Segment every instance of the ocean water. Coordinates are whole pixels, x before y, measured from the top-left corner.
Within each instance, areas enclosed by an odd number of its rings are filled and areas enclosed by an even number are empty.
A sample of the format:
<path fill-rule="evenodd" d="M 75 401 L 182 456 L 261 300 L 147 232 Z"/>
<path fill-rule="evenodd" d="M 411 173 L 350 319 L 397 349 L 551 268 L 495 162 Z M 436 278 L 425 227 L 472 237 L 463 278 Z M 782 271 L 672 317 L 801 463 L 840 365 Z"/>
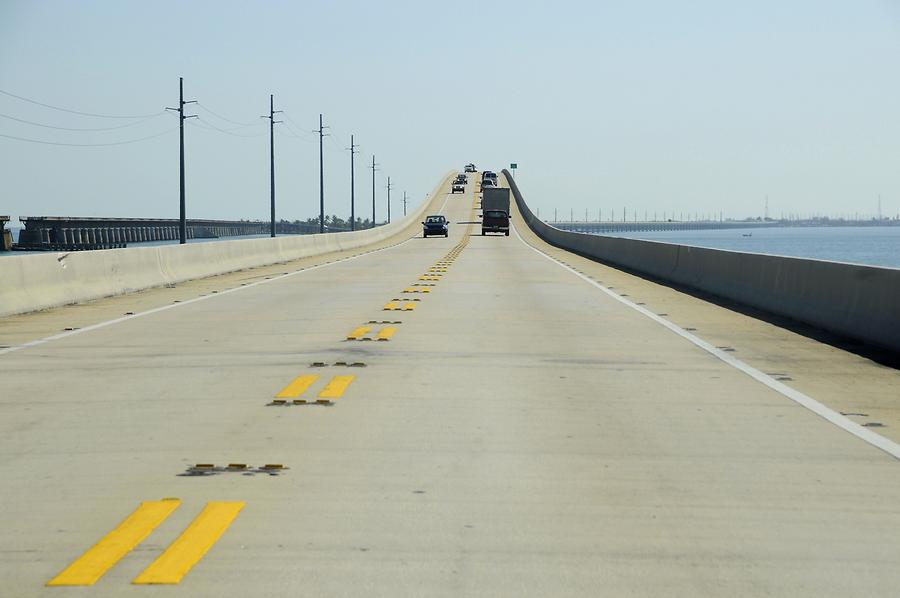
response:
<path fill-rule="evenodd" d="M 781 227 L 746 229 L 644 232 L 605 234 L 613 236 L 736 251 L 826 260 L 895 268 L 900 268 L 900 226 L 873 226 L 869 227 Z"/>

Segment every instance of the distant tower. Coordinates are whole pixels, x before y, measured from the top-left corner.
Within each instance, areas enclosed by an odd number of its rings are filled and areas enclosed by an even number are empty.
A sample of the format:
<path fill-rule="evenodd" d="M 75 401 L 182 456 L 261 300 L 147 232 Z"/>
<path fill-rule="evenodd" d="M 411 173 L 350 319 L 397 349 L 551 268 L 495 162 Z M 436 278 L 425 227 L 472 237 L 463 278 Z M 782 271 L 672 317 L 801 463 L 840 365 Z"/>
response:
<path fill-rule="evenodd" d="M 767 220 L 769 219 L 769 204 L 768 195 L 766 195 L 765 198 L 765 208 L 764 219 Z"/>

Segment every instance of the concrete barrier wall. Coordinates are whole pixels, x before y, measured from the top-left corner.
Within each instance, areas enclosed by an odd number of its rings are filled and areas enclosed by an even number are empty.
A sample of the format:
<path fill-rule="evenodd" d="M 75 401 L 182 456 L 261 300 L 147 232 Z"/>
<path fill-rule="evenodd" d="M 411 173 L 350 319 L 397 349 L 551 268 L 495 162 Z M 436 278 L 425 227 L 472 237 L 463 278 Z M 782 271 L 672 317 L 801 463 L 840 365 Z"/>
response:
<path fill-rule="evenodd" d="M 211 276 L 258 266 L 268 265 L 330 252 L 359 248 L 403 235 L 412 235 L 418 227 L 418 223 L 428 210 L 439 208 L 449 190 L 449 183 L 454 171 L 447 173 L 418 209 L 401 220 L 379 227 L 362 231 L 213 242 L 66 253 L 54 253 L 7 256 L 0 259 L 0 316 L 22 313 Z"/>
<path fill-rule="evenodd" d="M 512 191 L 522 218 L 537 235 L 548 243 L 583 256 L 727 299 L 865 343 L 900 353 L 900 269 L 874 267 L 808 259 L 735 252 L 648 241 L 607 237 L 559 230 L 544 223 L 533 215 L 508 171 L 504 170 L 504 175 Z"/>

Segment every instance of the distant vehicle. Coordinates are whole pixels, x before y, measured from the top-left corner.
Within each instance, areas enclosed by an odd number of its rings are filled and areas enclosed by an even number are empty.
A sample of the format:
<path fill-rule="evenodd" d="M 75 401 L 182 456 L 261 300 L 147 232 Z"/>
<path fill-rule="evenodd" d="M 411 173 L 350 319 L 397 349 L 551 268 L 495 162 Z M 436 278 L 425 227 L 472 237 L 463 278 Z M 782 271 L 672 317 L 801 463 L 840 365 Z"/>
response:
<path fill-rule="evenodd" d="M 474 164 L 470 163 L 466 164 L 464 169 L 466 173 L 473 173 L 477 172 L 477 170 Z"/>
<path fill-rule="evenodd" d="M 483 178 L 480 187 L 482 191 L 488 188 L 494 188 L 498 187 L 496 180 L 491 178 Z"/>
<path fill-rule="evenodd" d="M 447 219 L 442 215 L 428 215 L 423 223 L 423 237 L 426 238 L 429 236 L 442 236 L 447 237 L 449 233 Z"/>
<path fill-rule="evenodd" d="M 467 184 L 468 180 L 467 175 L 463 173 L 458 173 L 455 180 L 457 182 L 462 182 L 463 184 Z"/>
<path fill-rule="evenodd" d="M 453 183 L 451 191 L 452 194 L 458 193 L 465 193 L 465 183 L 458 180 Z"/>
<path fill-rule="evenodd" d="M 497 179 L 497 175 L 495 172 L 491 171 L 486 171 L 482 174 L 483 178 L 490 178 L 496 181 Z"/>
<path fill-rule="evenodd" d="M 509 196 L 509 189 L 503 188 L 488 187 L 484 189 L 481 205 L 482 209 L 482 228 L 481 233 L 483 237 L 488 232 L 504 233 L 508 237 L 510 224 L 509 207 L 510 203 Z"/>

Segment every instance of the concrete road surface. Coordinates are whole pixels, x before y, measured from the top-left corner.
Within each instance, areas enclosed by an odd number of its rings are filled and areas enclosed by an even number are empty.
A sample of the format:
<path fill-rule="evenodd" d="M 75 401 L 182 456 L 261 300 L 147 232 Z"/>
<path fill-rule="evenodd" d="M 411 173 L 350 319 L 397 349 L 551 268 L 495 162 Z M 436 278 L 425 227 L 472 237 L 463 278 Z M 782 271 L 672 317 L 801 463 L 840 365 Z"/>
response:
<path fill-rule="evenodd" d="M 451 218 L 450 237 L 422 239 L 421 234 L 398 245 L 314 268 L 287 265 L 261 285 L 241 287 L 233 278 L 230 289 L 162 310 L 0 355 L 0 535 L 0 596 L 286 596 L 900 596 L 900 464 L 887 453 L 841 429 L 594 287 L 525 244 L 543 247 L 530 233 L 482 237 L 475 222 L 473 181 L 465 195 L 438 194 L 432 205 Z M 90 312 L 96 323 L 121 317 L 121 297 Z"/>

